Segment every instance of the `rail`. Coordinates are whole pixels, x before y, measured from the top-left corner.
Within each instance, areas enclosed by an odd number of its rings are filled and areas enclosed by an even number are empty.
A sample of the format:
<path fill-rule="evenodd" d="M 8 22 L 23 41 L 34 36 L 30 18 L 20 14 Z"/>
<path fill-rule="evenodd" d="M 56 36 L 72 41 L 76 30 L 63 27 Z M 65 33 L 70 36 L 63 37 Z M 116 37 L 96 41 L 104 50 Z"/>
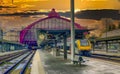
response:
<path fill-rule="evenodd" d="M 25 74 L 26 69 L 28 66 L 33 57 L 35 53 L 35 51 L 30 58 L 24 66 L 20 73 L 21 74 Z"/>
<path fill-rule="evenodd" d="M 4 57 L 0 59 L 0 65 L 4 63 L 5 62 L 7 62 L 14 59 L 27 52 L 27 50 L 25 51 L 20 52 L 9 54 L 4 56 L 0 56 L 0 57 Z M 16 57 L 16 55 L 17 55 L 17 56 Z M 11 59 L 11 57 L 12 57 L 12 58 Z"/>
<path fill-rule="evenodd" d="M 28 54 L 15 64 L 11 67 L 5 72 L 3 73 L 5 74 L 9 74 L 17 65 L 30 55 L 32 52 L 31 52 Z"/>

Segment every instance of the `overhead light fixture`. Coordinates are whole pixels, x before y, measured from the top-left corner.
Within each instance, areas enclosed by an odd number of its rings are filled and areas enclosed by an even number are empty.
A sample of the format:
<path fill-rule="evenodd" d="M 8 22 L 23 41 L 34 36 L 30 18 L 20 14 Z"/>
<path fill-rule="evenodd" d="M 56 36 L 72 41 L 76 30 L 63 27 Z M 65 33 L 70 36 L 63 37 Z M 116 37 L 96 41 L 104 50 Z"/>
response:
<path fill-rule="evenodd" d="M 40 34 L 39 37 L 39 39 L 44 40 L 45 38 L 44 34 Z"/>

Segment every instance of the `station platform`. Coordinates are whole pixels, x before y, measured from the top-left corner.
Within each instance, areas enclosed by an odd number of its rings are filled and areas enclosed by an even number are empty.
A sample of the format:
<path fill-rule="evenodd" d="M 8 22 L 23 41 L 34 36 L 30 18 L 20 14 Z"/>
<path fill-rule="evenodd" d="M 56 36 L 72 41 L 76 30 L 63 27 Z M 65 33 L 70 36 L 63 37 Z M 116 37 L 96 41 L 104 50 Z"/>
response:
<path fill-rule="evenodd" d="M 98 54 L 111 56 L 119 56 L 120 58 L 120 52 L 109 52 L 97 50 L 95 51 L 91 51 L 92 54 Z M 70 51 L 67 51 L 68 54 L 70 54 Z M 60 52 L 64 52 L 62 49 Z"/>
<path fill-rule="evenodd" d="M 17 50 L 5 52 L 0 52 L 0 56 L 8 54 L 12 54 L 13 53 L 23 51 L 28 49 L 23 49 L 21 50 Z"/>
<path fill-rule="evenodd" d="M 71 64 L 70 58 L 70 54 L 68 54 L 68 59 L 66 60 L 64 60 L 63 55 L 57 56 L 53 56 L 50 52 L 41 50 L 39 50 L 41 49 L 37 50 L 33 60 L 32 65 L 31 74 L 119 74 L 120 72 L 120 64 L 118 63 L 111 62 L 98 59 L 84 57 L 85 60 L 87 60 L 86 62 L 81 64 L 82 65 L 75 65 Z"/>
<path fill-rule="evenodd" d="M 100 51 L 91 51 L 92 54 L 100 54 L 112 56 L 120 56 L 120 52 L 112 52 Z"/>

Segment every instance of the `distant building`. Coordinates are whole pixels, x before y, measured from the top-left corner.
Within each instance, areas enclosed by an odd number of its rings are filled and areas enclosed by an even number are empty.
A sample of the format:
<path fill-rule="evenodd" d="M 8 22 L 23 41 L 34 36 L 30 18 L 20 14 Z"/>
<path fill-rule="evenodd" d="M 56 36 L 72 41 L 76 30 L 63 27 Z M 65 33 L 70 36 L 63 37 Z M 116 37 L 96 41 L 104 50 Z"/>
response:
<path fill-rule="evenodd" d="M 118 30 L 115 30 L 107 32 L 107 34 L 105 33 L 102 34 L 101 38 L 112 37 L 120 37 L 120 29 L 116 29 Z"/>
<path fill-rule="evenodd" d="M 116 29 L 118 30 L 113 30 L 102 34 L 102 36 L 100 38 L 96 39 L 96 43 L 102 48 L 100 49 L 105 49 L 106 48 L 106 51 L 112 50 L 116 51 L 120 51 L 120 29 Z M 105 47 L 107 46 L 107 48 Z"/>
<path fill-rule="evenodd" d="M 15 42 L 19 42 L 19 31 L 9 31 L 11 32 L 7 32 L 4 37 L 4 39 L 10 41 Z"/>
<path fill-rule="evenodd" d="M 114 25 L 114 22 L 112 18 L 103 18 L 101 19 L 103 28 L 103 32 L 110 31 L 110 28 L 109 27 Z"/>

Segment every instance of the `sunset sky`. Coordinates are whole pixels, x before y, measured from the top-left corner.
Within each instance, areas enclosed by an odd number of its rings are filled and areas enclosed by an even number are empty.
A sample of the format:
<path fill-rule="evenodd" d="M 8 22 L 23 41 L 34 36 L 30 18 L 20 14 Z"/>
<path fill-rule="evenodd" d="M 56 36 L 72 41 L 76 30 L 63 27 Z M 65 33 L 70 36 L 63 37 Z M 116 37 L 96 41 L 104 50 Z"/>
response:
<path fill-rule="evenodd" d="M 12 0 L 0 0 L 0 14 L 7 14 L 16 13 L 33 12 L 47 12 L 51 10 L 53 8 L 55 8 L 57 12 L 63 12 L 70 11 L 70 0 L 13 0 L 13 3 Z M 107 9 L 111 9 L 120 10 L 120 0 L 75 0 L 75 11 L 90 10 L 94 10 Z M 25 17 L 17 16 L 0 16 L 0 28 L 1 28 L 5 31 L 15 28 L 20 28 L 21 30 L 22 26 L 25 27 L 39 19 L 46 17 L 46 15 L 36 15 L 34 16 Z M 92 28 L 97 26 L 102 28 L 101 25 L 101 21 L 98 20 L 86 19 L 75 18 L 75 22 L 81 24 L 79 25 L 86 26 Z M 38 18 L 33 18 L 33 17 L 37 17 Z M 117 23 L 119 22 L 117 21 L 116 21 Z M 5 26 L 10 26 L 8 27 Z M 96 33 L 98 33 L 97 31 Z"/>
<path fill-rule="evenodd" d="M 12 0 L 0 0 L 0 5 L 5 6 L 16 6 L 16 8 L 4 8 L 0 10 L 1 13 L 17 12 L 21 12 L 31 10 L 44 11 L 48 11 L 53 8 L 54 8 L 60 11 L 69 11 L 70 9 L 70 0 L 13 0 L 13 4 L 12 5 Z M 95 9 L 120 9 L 120 0 L 75 0 L 75 7 L 76 11 L 90 9 L 88 10 Z"/>

